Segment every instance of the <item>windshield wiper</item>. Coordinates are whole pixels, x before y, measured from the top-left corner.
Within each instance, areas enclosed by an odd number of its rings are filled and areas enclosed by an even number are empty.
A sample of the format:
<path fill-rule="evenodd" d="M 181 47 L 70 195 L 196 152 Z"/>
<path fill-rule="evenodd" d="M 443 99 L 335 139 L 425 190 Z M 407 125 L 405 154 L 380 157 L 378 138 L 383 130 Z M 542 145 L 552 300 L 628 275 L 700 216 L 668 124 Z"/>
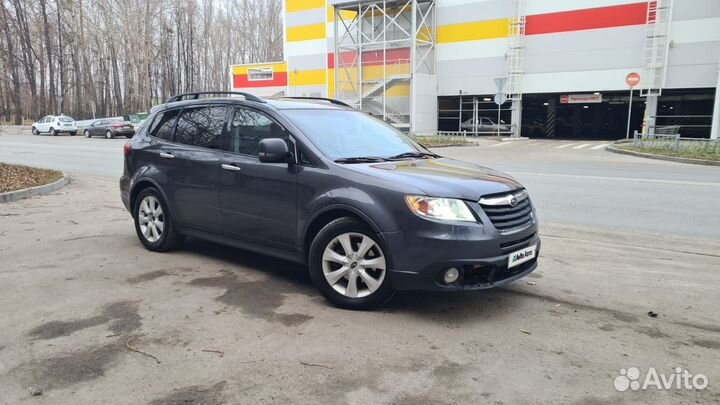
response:
<path fill-rule="evenodd" d="M 366 163 L 381 162 L 389 160 L 383 157 L 371 156 L 361 156 L 357 157 L 352 157 L 340 158 L 333 161 L 339 163 Z"/>
<path fill-rule="evenodd" d="M 439 158 L 440 156 L 436 154 L 427 152 L 422 152 L 417 151 L 413 152 L 406 152 L 386 158 L 391 160 L 395 159 L 412 158 Z"/>

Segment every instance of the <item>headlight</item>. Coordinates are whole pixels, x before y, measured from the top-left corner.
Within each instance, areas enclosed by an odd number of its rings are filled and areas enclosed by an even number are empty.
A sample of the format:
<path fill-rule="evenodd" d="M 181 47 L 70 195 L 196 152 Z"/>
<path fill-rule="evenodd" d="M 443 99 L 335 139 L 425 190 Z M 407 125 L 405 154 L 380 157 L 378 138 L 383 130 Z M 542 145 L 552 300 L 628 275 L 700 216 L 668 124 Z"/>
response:
<path fill-rule="evenodd" d="M 424 196 L 406 196 L 405 199 L 408 206 L 412 212 L 422 217 L 438 220 L 455 221 L 463 221 L 476 222 L 476 219 L 466 204 L 462 200 L 445 198 L 436 198 Z"/>

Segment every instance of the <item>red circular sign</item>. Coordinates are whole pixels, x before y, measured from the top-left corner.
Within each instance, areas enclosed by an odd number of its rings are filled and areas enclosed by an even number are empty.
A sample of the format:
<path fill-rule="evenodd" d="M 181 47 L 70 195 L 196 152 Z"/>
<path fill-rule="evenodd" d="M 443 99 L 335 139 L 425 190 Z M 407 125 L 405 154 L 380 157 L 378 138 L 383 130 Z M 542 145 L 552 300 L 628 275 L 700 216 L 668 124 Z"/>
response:
<path fill-rule="evenodd" d="M 561 95 L 560 98 L 560 103 L 563 104 L 567 104 L 569 100 L 569 96 L 567 95 Z"/>
<path fill-rule="evenodd" d="M 638 73 L 632 72 L 633 73 L 629 73 L 626 77 L 626 83 L 631 87 L 633 87 L 637 85 L 640 81 L 640 76 Z"/>

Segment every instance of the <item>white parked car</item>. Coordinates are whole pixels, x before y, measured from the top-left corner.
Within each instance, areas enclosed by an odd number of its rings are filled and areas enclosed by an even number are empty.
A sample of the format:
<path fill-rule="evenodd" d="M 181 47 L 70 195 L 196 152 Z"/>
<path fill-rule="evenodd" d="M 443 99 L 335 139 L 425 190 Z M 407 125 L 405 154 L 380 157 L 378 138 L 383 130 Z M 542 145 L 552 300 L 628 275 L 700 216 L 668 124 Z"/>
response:
<path fill-rule="evenodd" d="M 55 136 L 61 133 L 67 133 L 73 136 L 77 134 L 77 126 L 75 121 L 72 117 L 64 116 L 65 115 L 55 116 L 49 115 L 32 124 L 32 131 L 33 135 L 38 135 L 41 133 L 49 133 Z"/>

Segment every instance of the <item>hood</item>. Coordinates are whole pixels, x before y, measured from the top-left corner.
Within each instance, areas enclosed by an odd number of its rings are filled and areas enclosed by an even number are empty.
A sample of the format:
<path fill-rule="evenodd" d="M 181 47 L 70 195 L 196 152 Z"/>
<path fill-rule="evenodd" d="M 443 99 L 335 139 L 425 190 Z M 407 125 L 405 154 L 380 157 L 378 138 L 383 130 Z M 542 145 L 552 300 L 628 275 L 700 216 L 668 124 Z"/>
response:
<path fill-rule="evenodd" d="M 421 190 L 430 196 L 456 198 L 475 201 L 479 200 L 481 196 L 511 191 L 522 188 L 521 184 L 508 175 L 482 166 L 447 158 L 440 158 L 436 159 L 423 159 L 370 164 L 362 164 L 346 165 L 346 167 L 377 177 L 381 177 L 395 184 L 406 184 Z"/>

